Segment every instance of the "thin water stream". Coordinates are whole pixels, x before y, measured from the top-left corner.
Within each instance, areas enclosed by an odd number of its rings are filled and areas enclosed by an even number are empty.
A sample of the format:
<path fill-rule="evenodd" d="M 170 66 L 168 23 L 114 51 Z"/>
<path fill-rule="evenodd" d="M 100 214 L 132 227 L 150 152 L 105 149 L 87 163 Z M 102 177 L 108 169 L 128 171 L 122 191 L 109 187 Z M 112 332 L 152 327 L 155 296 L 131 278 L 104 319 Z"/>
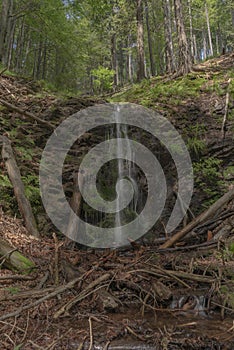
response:
<path fill-rule="evenodd" d="M 131 143 L 128 136 L 128 129 L 127 125 L 121 123 L 121 113 L 120 108 L 118 105 L 115 112 L 116 126 L 117 152 L 116 156 L 117 160 L 117 184 L 118 192 L 116 208 L 115 221 L 115 235 L 114 239 L 117 246 L 122 242 L 122 226 L 124 222 L 123 214 L 121 210 L 121 203 L 123 202 L 124 190 L 125 192 L 123 179 L 127 179 L 131 183 L 133 190 L 134 195 L 132 200 L 129 204 L 129 208 L 131 212 L 136 214 L 137 205 L 139 194 L 139 192 L 136 180 L 133 175 L 136 174 L 136 170 L 134 160 L 134 152 L 131 146 Z M 123 139 L 126 140 L 125 141 L 123 145 Z M 123 160 L 122 155 L 125 155 Z M 133 161 L 129 161 L 130 158 Z"/>

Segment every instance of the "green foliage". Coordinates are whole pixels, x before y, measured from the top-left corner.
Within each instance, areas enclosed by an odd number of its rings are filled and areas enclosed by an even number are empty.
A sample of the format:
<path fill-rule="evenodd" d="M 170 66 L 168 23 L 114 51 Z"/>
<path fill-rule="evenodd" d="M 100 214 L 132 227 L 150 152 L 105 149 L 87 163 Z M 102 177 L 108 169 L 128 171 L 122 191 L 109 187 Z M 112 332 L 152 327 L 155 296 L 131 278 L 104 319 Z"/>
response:
<path fill-rule="evenodd" d="M 97 69 L 93 69 L 91 72 L 94 78 L 94 86 L 96 93 L 101 93 L 110 91 L 112 89 L 113 83 L 114 74 L 115 74 L 114 70 L 109 69 L 104 67 L 99 66 L 99 68 Z"/>
<path fill-rule="evenodd" d="M 205 132 L 205 128 L 204 124 L 201 124 L 197 123 L 194 125 L 188 125 L 185 132 L 186 141 L 189 151 L 197 157 L 199 157 L 204 151 L 206 147 L 206 143 L 205 142 L 202 138 L 204 138 Z"/>
<path fill-rule="evenodd" d="M 12 185 L 7 175 L 0 174 L 0 192 L 1 194 L 0 203 L 3 207 L 5 212 L 11 212 L 15 213 L 19 211 L 18 210 L 16 199 L 15 199 Z"/>
<path fill-rule="evenodd" d="M 20 288 L 18 287 L 9 287 L 4 289 L 13 295 L 18 294 L 20 292 Z"/>
<path fill-rule="evenodd" d="M 15 346 L 13 350 L 20 350 L 23 346 L 25 344 L 20 344 L 16 346 Z"/>
<path fill-rule="evenodd" d="M 23 147 L 24 146 L 16 146 L 15 148 L 19 154 L 19 155 L 21 159 L 22 160 L 26 160 L 31 161 L 33 156 L 33 152 L 34 153 L 32 149 Z"/>
<path fill-rule="evenodd" d="M 153 106 L 155 101 L 162 103 L 173 104 L 177 104 L 182 102 L 180 101 L 190 98 L 198 97 L 200 93 L 201 86 L 205 83 L 205 78 L 194 75 L 191 74 L 185 77 L 179 78 L 169 81 L 164 81 L 156 78 L 149 80 L 145 80 L 139 84 L 134 84 L 131 89 L 126 92 L 122 94 L 117 95 L 112 99 L 115 101 L 125 100 L 131 102 L 137 102 L 147 107 Z"/>
<path fill-rule="evenodd" d="M 40 192 L 39 185 L 39 181 L 38 176 L 29 174 L 29 175 L 21 177 L 25 187 L 25 193 L 28 199 L 33 207 L 35 213 L 37 213 L 38 207 L 41 203 Z"/>
<path fill-rule="evenodd" d="M 209 206 L 216 200 L 219 198 L 224 186 L 222 179 L 220 167 L 223 161 L 213 157 L 207 159 L 203 159 L 198 162 L 193 163 L 193 166 L 195 178 L 195 183 L 198 188 L 208 196 L 208 200 L 202 204 L 205 206 Z"/>
<path fill-rule="evenodd" d="M 12 188 L 12 185 L 7 175 L 0 174 L 0 187 L 11 188 Z"/>

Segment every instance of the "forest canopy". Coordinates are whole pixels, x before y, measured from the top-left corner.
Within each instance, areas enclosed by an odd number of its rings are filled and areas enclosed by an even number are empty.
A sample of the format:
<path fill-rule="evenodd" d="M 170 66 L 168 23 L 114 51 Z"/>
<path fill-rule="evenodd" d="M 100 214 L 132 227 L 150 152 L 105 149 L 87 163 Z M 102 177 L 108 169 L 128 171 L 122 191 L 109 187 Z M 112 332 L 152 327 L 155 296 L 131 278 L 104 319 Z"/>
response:
<path fill-rule="evenodd" d="M 21 75 L 32 77 L 36 80 L 44 80 L 53 88 L 95 94 L 102 93 L 120 87 L 129 82 L 138 81 L 151 76 L 177 72 L 179 74 L 187 73 L 191 68 L 192 63 L 233 50 L 234 6 L 232 0 L 159 0 L 84 0 L 19 0 L 1 0 L 0 5 L 1 10 L 0 33 L 0 62 L 3 67 Z"/>

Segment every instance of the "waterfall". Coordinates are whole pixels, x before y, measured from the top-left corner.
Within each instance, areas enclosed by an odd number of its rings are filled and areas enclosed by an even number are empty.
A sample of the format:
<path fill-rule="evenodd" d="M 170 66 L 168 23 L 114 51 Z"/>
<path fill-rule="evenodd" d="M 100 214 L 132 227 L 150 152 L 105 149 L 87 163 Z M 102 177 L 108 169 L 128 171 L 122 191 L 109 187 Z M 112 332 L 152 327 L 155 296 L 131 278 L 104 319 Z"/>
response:
<path fill-rule="evenodd" d="M 122 225 L 127 224 L 124 221 L 124 209 L 122 212 L 120 209 L 122 200 L 122 196 L 124 193 L 124 189 L 121 181 L 120 180 L 124 178 L 131 182 L 134 191 L 134 195 L 133 199 L 128 207 L 130 210 L 136 214 L 137 205 L 138 197 L 138 188 L 136 180 L 134 177 L 136 172 L 134 161 L 134 153 L 131 146 L 131 143 L 128 137 L 128 130 L 127 125 L 121 123 L 120 112 L 120 108 L 118 105 L 115 112 L 116 128 L 117 150 L 116 154 L 117 162 L 117 182 L 119 186 L 119 194 L 117 197 L 116 211 L 115 218 L 115 224 L 114 239 L 116 246 L 120 245 L 122 241 Z M 120 158 L 121 153 L 125 155 L 125 159 Z M 122 140 L 125 139 L 125 148 L 122 141 Z M 133 160 L 131 161 L 127 160 L 127 158 Z"/>

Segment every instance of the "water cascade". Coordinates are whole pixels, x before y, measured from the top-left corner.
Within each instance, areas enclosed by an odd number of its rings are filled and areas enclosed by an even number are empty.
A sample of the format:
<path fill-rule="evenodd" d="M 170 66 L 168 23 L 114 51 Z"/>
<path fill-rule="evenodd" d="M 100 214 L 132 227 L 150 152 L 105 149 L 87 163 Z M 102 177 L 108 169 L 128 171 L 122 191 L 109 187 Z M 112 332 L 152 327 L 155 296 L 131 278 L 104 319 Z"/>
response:
<path fill-rule="evenodd" d="M 138 196 L 139 194 L 137 183 L 135 178 L 136 174 L 136 169 L 134 161 L 134 153 L 132 148 L 131 143 L 128 137 L 128 130 L 127 125 L 121 123 L 119 106 L 118 105 L 115 112 L 116 128 L 117 150 L 116 149 L 117 167 L 117 180 L 118 192 L 116 208 L 115 221 L 115 229 L 114 240 L 117 247 L 122 241 L 122 225 L 126 224 L 128 213 L 131 213 L 137 215 L 136 211 L 137 209 Z M 126 179 L 132 184 L 134 194 L 133 198 L 128 207 L 121 211 L 120 209 L 124 193 L 124 187 L 122 179 Z M 124 159 L 119 157 L 122 155 L 125 155 Z M 126 143 L 121 142 L 124 138 Z M 132 161 L 126 160 L 131 159 Z"/>

